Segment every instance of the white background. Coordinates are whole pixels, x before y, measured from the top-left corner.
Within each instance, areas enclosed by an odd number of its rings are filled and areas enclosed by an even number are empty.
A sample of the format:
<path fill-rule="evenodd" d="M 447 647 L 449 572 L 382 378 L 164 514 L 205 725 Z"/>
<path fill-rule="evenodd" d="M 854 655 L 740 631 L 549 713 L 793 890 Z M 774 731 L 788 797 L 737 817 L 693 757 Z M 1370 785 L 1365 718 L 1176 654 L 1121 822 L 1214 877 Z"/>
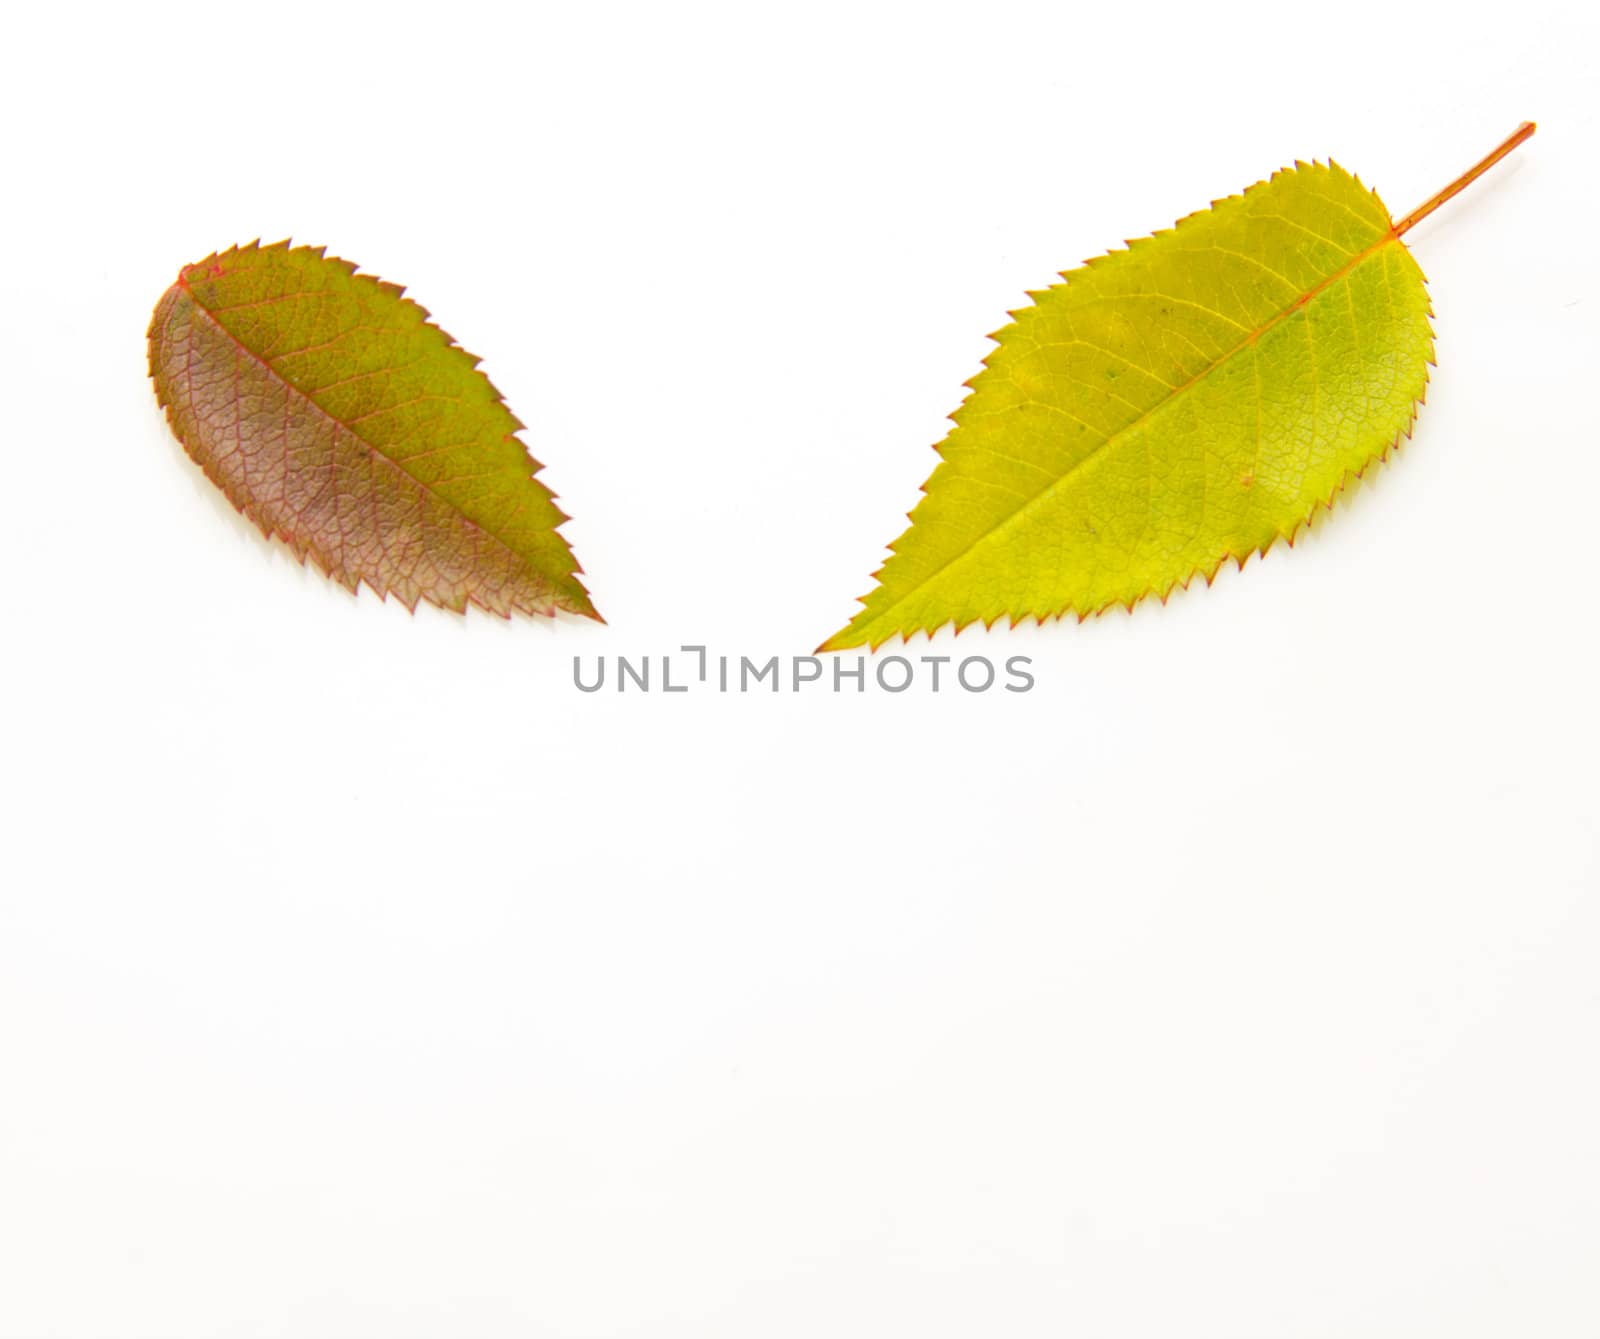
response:
<path fill-rule="evenodd" d="M 1596 26 L 1562 6 L 1004 5 L 372 7 L 155 4 L 103 10 L 32 4 L 9 16 L 0 63 L 7 592 L 0 921 L 0 1336 L 44 1336 L 507 1336 L 1362 1339 L 1600 1334 L 1600 1028 L 1596 746 Z M 1134 616 L 961 637 L 960 649 L 1034 658 L 1033 694 L 585 696 L 570 686 L 573 654 L 803 654 L 847 619 L 935 460 L 931 449 L 1006 311 L 1059 270 L 1303 158 L 1335 156 L 1405 211 L 1530 116 L 1537 138 L 1407 238 L 1433 285 L 1440 360 L 1415 441 L 1303 543 Z M 234 242 L 290 234 L 404 284 L 484 365 L 523 420 L 609 626 L 462 619 L 349 596 L 267 544 L 226 506 L 166 431 L 145 377 L 144 324 L 181 265 Z"/>

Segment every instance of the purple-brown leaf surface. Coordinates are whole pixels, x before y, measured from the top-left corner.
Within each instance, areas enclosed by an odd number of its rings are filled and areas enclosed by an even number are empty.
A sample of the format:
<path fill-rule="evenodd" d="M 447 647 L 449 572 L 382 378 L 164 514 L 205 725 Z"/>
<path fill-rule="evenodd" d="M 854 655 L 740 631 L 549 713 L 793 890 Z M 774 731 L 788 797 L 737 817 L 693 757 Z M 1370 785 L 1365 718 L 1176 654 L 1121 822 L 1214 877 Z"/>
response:
<path fill-rule="evenodd" d="M 552 615 L 558 609 L 597 618 L 569 547 L 556 528 L 567 518 L 535 475 L 540 469 L 515 434 L 521 427 L 476 363 L 395 286 L 357 272 L 353 264 L 285 243 L 231 249 L 185 267 L 156 307 L 148 333 L 150 374 L 173 431 L 190 455 L 248 519 L 353 591 L 363 582 L 381 595 L 393 594 L 410 609 L 421 599 L 460 612 L 470 602 L 496 614 Z"/>

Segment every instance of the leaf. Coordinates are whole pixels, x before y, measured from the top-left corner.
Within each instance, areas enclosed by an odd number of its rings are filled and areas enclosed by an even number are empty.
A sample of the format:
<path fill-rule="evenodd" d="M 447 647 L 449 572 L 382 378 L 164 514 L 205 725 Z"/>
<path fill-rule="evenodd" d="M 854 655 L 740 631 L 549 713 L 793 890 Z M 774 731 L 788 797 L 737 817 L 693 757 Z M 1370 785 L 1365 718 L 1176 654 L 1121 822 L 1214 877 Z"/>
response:
<path fill-rule="evenodd" d="M 420 599 L 461 613 L 470 601 L 491 612 L 549 615 L 560 609 L 598 619 L 559 526 L 566 518 L 534 474 L 541 468 L 514 434 L 522 427 L 477 364 L 402 291 L 314 248 L 282 244 L 233 248 L 184 268 L 156 307 L 148 333 L 150 375 L 174 433 L 206 474 L 249 519 L 354 592 L 361 583 L 414 609 Z"/>
<path fill-rule="evenodd" d="M 1432 359 L 1431 314 L 1421 272 L 1400 237 L 1404 232 L 1532 133 L 1531 124 L 1397 226 L 1380 199 L 1340 166 L 1301 163 L 1117 252 L 1091 260 L 1012 314 L 938 451 L 941 458 L 861 613 L 819 650 L 834 650 L 971 623 L 1094 614 L 1171 590 L 1286 539 L 1411 429 Z"/>

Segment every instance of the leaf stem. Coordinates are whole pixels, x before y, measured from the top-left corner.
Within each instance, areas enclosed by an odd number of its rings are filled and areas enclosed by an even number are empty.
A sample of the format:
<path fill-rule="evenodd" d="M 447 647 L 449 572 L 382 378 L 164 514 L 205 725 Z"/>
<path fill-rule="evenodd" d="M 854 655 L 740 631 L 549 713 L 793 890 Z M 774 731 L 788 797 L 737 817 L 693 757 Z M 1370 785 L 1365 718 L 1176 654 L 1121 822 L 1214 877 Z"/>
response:
<path fill-rule="evenodd" d="M 1495 149 L 1460 176 L 1394 225 L 1393 236 L 1400 237 L 1412 227 L 1462 190 L 1535 133 L 1536 124 L 1530 121 L 1523 123 Z"/>

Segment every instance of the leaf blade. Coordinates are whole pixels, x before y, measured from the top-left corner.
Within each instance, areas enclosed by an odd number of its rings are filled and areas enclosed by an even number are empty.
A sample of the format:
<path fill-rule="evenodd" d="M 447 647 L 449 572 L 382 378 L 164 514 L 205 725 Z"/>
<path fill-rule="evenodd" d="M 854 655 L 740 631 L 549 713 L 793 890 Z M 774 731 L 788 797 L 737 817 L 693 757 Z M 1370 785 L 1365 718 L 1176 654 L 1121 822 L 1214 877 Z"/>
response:
<path fill-rule="evenodd" d="M 230 249 L 185 268 L 154 310 L 148 337 L 151 375 L 171 427 L 190 455 L 248 519 L 353 591 L 362 583 L 413 608 L 422 599 L 461 613 L 470 602 L 496 614 L 549 615 L 560 609 L 598 619 L 570 549 L 556 528 L 567 519 L 535 474 L 541 468 L 515 435 L 521 426 L 476 363 L 395 286 L 358 272 L 353 264 L 286 243 Z"/>
<path fill-rule="evenodd" d="M 1377 196 L 1336 165 L 1300 164 L 1069 274 L 1011 315 L 938 450 L 941 459 L 860 613 L 818 649 L 835 650 L 977 622 L 1091 614 L 1171 589 L 1286 538 L 1409 429 L 1426 384 L 1433 342 L 1424 281 Z"/>

